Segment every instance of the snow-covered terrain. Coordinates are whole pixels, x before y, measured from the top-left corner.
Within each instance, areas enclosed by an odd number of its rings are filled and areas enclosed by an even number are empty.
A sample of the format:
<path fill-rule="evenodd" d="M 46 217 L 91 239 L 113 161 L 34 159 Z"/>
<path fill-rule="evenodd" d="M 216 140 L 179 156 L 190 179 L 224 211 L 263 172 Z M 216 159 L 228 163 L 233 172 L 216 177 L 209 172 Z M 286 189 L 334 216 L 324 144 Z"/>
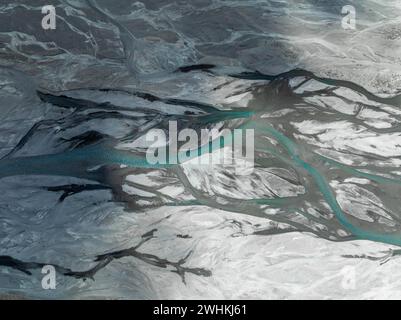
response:
<path fill-rule="evenodd" d="M 41 25 L 43 0 L 0 2 L 0 297 L 66 299 L 90 298 L 105 299 L 356 299 L 401 298 L 399 259 L 401 240 L 401 109 L 401 2 L 397 0 L 243 0 L 138 1 L 76 0 L 52 1 L 57 11 L 56 30 L 44 30 Z M 191 161 L 174 165 L 151 165 L 146 161 L 144 136 L 150 129 L 168 130 L 170 120 L 178 121 L 179 129 L 226 128 L 247 128 L 255 131 L 255 167 L 252 173 L 239 175 L 235 165 L 200 166 Z M 41 269 L 47 264 L 56 267 L 57 289 L 43 290 Z M 356 8 L 356 30 L 343 30 L 341 9 L 347 4 Z"/>

